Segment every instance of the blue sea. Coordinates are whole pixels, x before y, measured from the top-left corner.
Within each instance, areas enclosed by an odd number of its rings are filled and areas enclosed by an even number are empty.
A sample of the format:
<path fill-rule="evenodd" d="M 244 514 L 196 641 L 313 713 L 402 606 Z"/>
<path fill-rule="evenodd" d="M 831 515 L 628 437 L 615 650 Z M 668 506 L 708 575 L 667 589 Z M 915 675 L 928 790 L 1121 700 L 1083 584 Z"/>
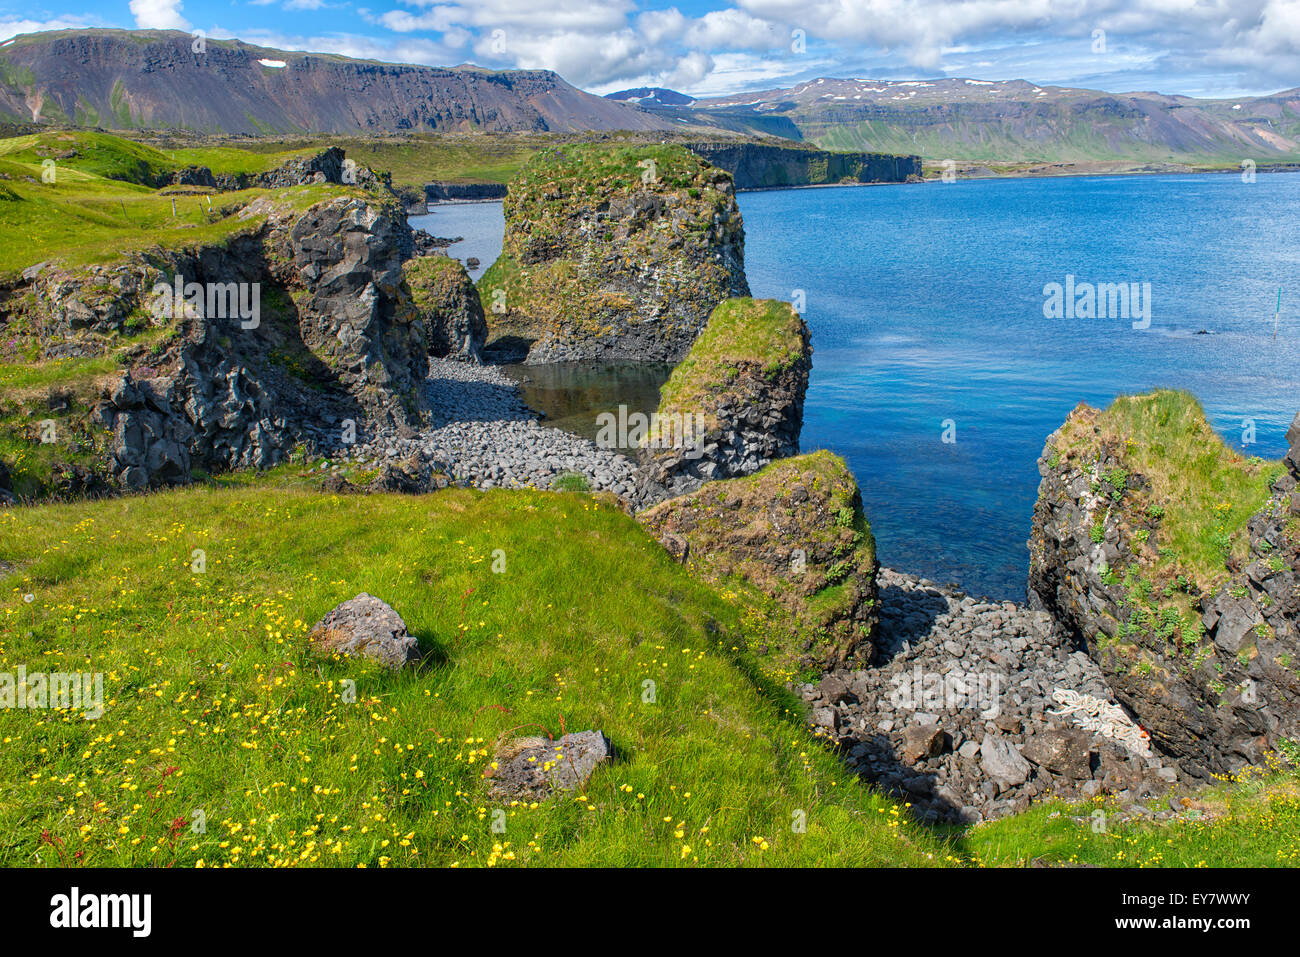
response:
<path fill-rule="evenodd" d="M 1047 437 L 1080 401 L 1103 406 L 1117 395 L 1166 385 L 1193 391 L 1226 441 L 1252 454 L 1276 458 L 1285 452 L 1284 432 L 1300 405 L 1300 174 L 1261 174 L 1250 184 L 1236 174 L 981 180 L 916 185 L 798 189 L 741 194 L 748 280 L 754 295 L 797 301 L 811 330 L 815 356 L 801 443 L 804 451 L 827 448 L 845 457 L 857 477 L 883 564 L 998 598 L 1024 599 L 1028 555 L 1026 545 L 1038 481 L 1036 463 Z M 1133 318 L 1044 318 L 1045 286 L 1071 277 L 1078 291 L 1084 283 L 1150 284 L 1150 328 L 1133 329 Z M 499 211 L 485 232 L 498 231 L 484 267 L 499 250 Z M 1276 341 L 1273 324 L 1280 289 L 1282 306 Z"/>

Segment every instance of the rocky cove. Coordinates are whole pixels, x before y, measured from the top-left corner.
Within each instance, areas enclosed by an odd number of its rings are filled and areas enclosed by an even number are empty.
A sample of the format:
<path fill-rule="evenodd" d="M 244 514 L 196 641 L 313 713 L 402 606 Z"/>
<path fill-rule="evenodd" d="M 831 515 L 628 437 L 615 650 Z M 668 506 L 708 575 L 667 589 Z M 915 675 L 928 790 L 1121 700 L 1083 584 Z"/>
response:
<path fill-rule="evenodd" d="M 420 493 L 455 484 L 483 489 L 549 487 L 610 493 L 676 559 L 754 609 L 763 637 L 752 650 L 766 673 L 795 689 L 809 705 L 811 724 L 863 778 L 910 803 L 922 820 L 972 823 L 1021 811 L 1033 800 L 1114 794 L 1131 815 L 1154 814 L 1141 802 L 1173 792 L 1165 817 L 1182 812 L 1179 796 L 1212 777 L 1257 764 L 1297 733 L 1296 525 L 1300 423 L 1284 469 L 1253 490 L 1222 565 L 1194 576 L 1159 549 L 1179 540 L 1175 502 L 1134 448 L 1156 454 L 1166 422 L 1097 422 L 1096 410 L 1079 409 L 1044 453 L 1026 603 L 988 602 L 879 565 L 857 482 L 842 460 L 825 452 L 800 455 L 799 438 L 814 346 L 804 321 L 785 303 L 751 299 L 744 271 L 744 232 L 730 175 L 680 149 L 567 147 L 530 165 L 508 194 L 506 252 L 476 286 L 455 260 L 431 254 L 380 176 L 343 183 L 341 155 L 263 180 L 264 194 L 231 213 L 244 226 L 221 243 L 128 255 L 124 261 L 79 268 L 51 262 L 29 269 L 4 299 L 5 325 L 38 330 L 48 354 L 93 359 L 128 332 L 149 332 L 125 352 L 126 368 L 105 380 L 18 398 L 28 419 L 50 419 L 68 454 L 41 495 L 71 497 L 188 484 L 198 470 L 265 469 L 290 461 L 337 495 L 365 490 Z M 545 425 L 521 402 L 516 383 L 484 359 L 659 360 L 673 365 L 657 414 L 699 413 L 708 422 L 702 444 L 612 449 Z M 257 329 L 194 313 L 156 324 L 147 318 L 147 292 L 177 274 L 203 282 L 259 283 L 267 300 Z M 1199 434 L 1199 443 L 1217 455 L 1213 433 Z M 5 469 L 0 494 L 17 497 Z M 1248 468 L 1223 451 L 1224 469 Z"/>

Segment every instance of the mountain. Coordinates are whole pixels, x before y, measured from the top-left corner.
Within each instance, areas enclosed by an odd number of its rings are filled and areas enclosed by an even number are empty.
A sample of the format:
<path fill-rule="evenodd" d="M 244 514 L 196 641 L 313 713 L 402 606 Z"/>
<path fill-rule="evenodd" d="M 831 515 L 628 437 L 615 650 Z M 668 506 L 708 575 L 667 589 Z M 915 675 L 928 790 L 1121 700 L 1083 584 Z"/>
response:
<path fill-rule="evenodd" d="M 632 106 L 580 91 L 551 71 L 502 71 L 395 64 L 330 55 L 276 50 L 232 40 L 207 39 L 205 52 L 195 52 L 191 35 L 171 31 L 78 30 L 25 34 L 0 44 L 0 121 L 65 123 L 108 128 L 184 128 L 201 132 L 248 133 L 431 131 L 508 131 L 655 130 L 682 125 Z"/>
<path fill-rule="evenodd" d="M 634 101 L 637 105 L 647 108 L 653 108 L 659 106 L 687 106 L 695 102 L 695 98 L 670 89 L 654 87 L 642 87 L 605 94 L 606 98 L 621 101 Z"/>
<path fill-rule="evenodd" d="M 1243 159 L 1300 158 L 1300 88 L 1261 97 L 1213 100 L 1146 92 L 1116 94 L 1076 88 L 1037 85 L 1023 80 L 989 81 L 956 78 L 901 81 L 820 78 L 790 88 L 699 99 L 688 107 L 656 108 L 655 113 L 738 130 L 772 132 L 774 123 L 788 123 L 799 137 L 828 149 L 918 153 L 933 161 L 947 158 L 1006 162 L 1044 160 L 1216 161 L 1234 164 Z"/>

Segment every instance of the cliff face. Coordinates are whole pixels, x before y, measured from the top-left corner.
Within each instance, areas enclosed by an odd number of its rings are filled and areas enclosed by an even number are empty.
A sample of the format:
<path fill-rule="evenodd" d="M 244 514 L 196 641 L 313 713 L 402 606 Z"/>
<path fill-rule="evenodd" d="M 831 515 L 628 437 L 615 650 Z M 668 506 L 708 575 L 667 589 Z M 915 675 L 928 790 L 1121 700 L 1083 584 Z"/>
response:
<path fill-rule="evenodd" d="M 637 519 L 678 559 L 707 581 L 743 592 L 755 614 L 763 620 L 763 642 L 753 650 L 771 669 L 787 678 L 799 670 L 839 668 L 850 662 L 866 663 L 871 660 L 873 635 L 879 616 L 874 539 L 862 512 L 860 490 L 843 460 L 827 452 L 783 459 L 748 477 L 711 483 L 697 492 L 670 500 L 639 514 Z"/>
<path fill-rule="evenodd" d="M 919 182 L 923 176 L 920 156 L 854 152 L 831 152 L 801 147 L 789 147 L 751 143 L 690 143 L 689 149 L 715 165 L 733 174 L 736 188 L 742 190 L 797 186 L 849 183 L 892 183 Z"/>
<path fill-rule="evenodd" d="M 1300 498 L 1293 497 L 1300 451 L 1295 444 L 1285 472 L 1243 458 L 1221 444 L 1190 397 L 1169 392 L 1122 399 L 1104 413 L 1081 406 L 1049 440 L 1039 466 L 1042 478 L 1030 542 L 1030 600 L 1067 626 L 1101 667 L 1111 688 L 1149 733 L 1156 748 L 1179 759 L 1184 771 L 1200 777 L 1262 764 L 1269 749 L 1300 731 L 1300 635 L 1297 631 Z M 1300 422 L 1289 435 L 1300 440 Z"/>
<path fill-rule="evenodd" d="M 587 359 L 679 360 L 687 351 L 715 306 L 727 297 L 748 295 L 743 265 L 743 226 L 730 175 L 709 165 L 679 146 L 582 144 L 547 150 L 533 158 L 511 185 L 504 206 L 506 225 L 502 255 L 477 283 L 489 324 L 489 350 L 526 356 L 529 362 Z"/>
<path fill-rule="evenodd" d="M 638 451 L 642 492 L 650 500 L 686 493 L 711 480 L 752 474 L 772 461 L 798 454 L 803 407 L 812 363 L 812 351 L 807 326 L 789 304 L 780 300 L 729 299 L 715 309 L 706 327 L 662 389 L 658 420 L 660 425 Z"/>
<path fill-rule="evenodd" d="M 393 196 L 352 194 L 319 201 L 305 210 L 263 196 L 241 212 L 250 227 L 219 244 L 134 254 L 112 265 L 67 269 L 52 264 L 35 271 L 29 289 L 17 298 L 26 304 L 25 322 L 46 329 L 50 354 L 86 356 L 120 336 L 155 328 L 152 347 L 141 345 L 128 354 L 125 370 L 89 400 L 89 422 L 108 433 L 98 462 L 109 484 L 135 489 L 188 482 L 191 468 L 267 467 L 280 461 L 297 442 L 328 435 L 336 441 L 350 419 L 359 436 L 370 426 L 412 430 L 427 412 L 422 383 L 427 373 L 428 338 L 423 315 L 404 280 L 402 265 L 412 246 L 411 231 Z M 196 298 L 159 295 L 159 287 L 177 288 L 202 290 Z"/>
<path fill-rule="evenodd" d="M 550 71 L 482 71 L 395 64 L 270 49 L 231 40 L 207 39 L 199 52 L 189 34 L 171 31 L 86 30 L 45 32 L 20 36 L 0 51 L 0 114 L 21 122 L 66 123 L 115 129 L 172 127 L 224 133 L 490 130 L 495 131 L 572 131 L 593 129 L 664 130 L 671 123 L 629 106 L 579 91 Z"/>

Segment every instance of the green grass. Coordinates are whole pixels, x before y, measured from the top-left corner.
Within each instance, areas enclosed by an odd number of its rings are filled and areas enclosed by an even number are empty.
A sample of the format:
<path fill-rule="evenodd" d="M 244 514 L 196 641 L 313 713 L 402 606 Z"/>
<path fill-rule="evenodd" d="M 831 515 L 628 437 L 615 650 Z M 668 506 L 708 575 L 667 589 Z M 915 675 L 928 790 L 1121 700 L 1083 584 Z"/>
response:
<path fill-rule="evenodd" d="M 3 634 L 0 670 L 104 672 L 107 711 L 97 722 L 54 711 L 0 710 L 6 769 L 0 777 L 0 864 L 156 865 L 283 864 L 343 865 L 426 864 L 658 865 L 925 864 L 941 861 L 947 845 L 905 820 L 902 810 L 858 785 L 803 730 L 793 698 L 749 677 L 753 670 L 731 647 L 737 611 L 682 570 L 622 512 L 584 495 L 450 491 L 423 497 L 338 497 L 248 488 L 193 490 L 71 506 L 44 506 L 0 513 Z M 540 729 L 554 733 L 596 727 L 608 733 L 624 758 L 598 771 L 585 792 L 532 806 L 504 807 L 488 797 L 481 775 L 497 741 Z M 423 672 L 392 676 L 358 662 L 313 659 L 307 652 L 305 630 L 331 607 L 365 590 L 394 604 L 431 658 Z M 194 548 L 206 551 L 206 573 L 191 572 Z M 341 700 L 343 679 L 356 681 L 356 704 Z M 490 830 L 496 808 L 507 813 L 505 835 Z M 198 809 L 207 816 L 206 835 L 189 830 Z M 507 559 L 504 574 L 490 570 L 498 548 Z M 807 814 L 806 834 L 791 828 L 798 810 Z M 647 681 L 654 681 L 655 703 L 643 702 Z"/>
<path fill-rule="evenodd" d="M 284 190 L 247 190 L 229 193 L 166 195 L 128 179 L 110 178 L 109 173 L 146 179 L 147 156 L 135 157 L 134 144 L 116 137 L 102 137 L 125 145 L 121 151 L 89 151 L 72 160 L 56 161 L 54 183 L 43 182 L 41 160 L 32 136 L 0 141 L 0 277 L 11 276 L 36 263 L 57 257 L 70 267 L 112 261 L 128 251 L 156 246 L 179 247 L 219 242 L 240 231 L 256 228 L 259 219 L 239 220 L 234 213 L 261 195 L 271 195 L 300 209 L 351 188 L 323 184 Z"/>
<path fill-rule="evenodd" d="M 723 302 L 716 307 L 686 357 L 675 369 L 661 390 L 660 415 L 699 411 L 708 399 L 727 387 L 743 365 L 757 366 L 760 375 L 771 376 L 786 368 L 803 354 L 802 321 L 790 304 L 780 300 L 760 300 L 734 297 Z"/>
<path fill-rule="evenodd" d="M 1104 836 L 1052 815 L 1056 805 L 971 830 L 923 830 L 899 807 L 859 784 L 806 732 L 795 700 L 766 681 L 734 642 L 742 611 L 694 580 L 619 510 L 580 493 L 446 491 L 427 496 L 330 496 L 246 483 L 71 505 L 0 511 L 0 672 L 102 672 L 106 713 L 92 722 L 73 712 L 0 709 L 0 865 L 148 866 L 623 865 L 1021 865 L 1035 859 L 1111 864 L 1294 864 L 1299 833 L 1293 778 L 1221 790 L 1233 813 L 1207 825 L 1116 825 Z M 604 729 L 622 756 L 596 773 L 583 793 L 513 807 L 488 797 L 482 774 L 497 744 L 516 735 Z M 307 628 L 333 605 L 365 590 L 395 605 L 429 657 L 424 669 L 395 676 L 359 661 L 316 658 L 306 647 Z M 505 833 L 491 830 L 497 810 L 505 812 Z M 195 549 L 205 552 L 205 572 L 194 572 Z M 206 833 L 193 832 L 197 811 L 206 819 Z"/>
<path fill-rule="evenodd" d="M 1034 862 L 1105 867 L 1294 867 L 1300 864 L 1300 783 L 1294 770 L 1277 767 L 1214 786 L 1190 799 L 1181 819 L 1162 823 L 1133 819 L 1120 824 L 1121 809 L 1111 800 L 1100 799 L 1072 807 L 1053 802 L 1035 806 L 1021 814 L 969 830 L 962 842 L 966 859 L 979 866 L 1025 866 Z M 1155 801 L 1147 806 L 1156 811 L 1165 806 Z"/>
<path fill-rule="evenodd" d="M 1173 551 L 1165 564 L 1174 562 L 1206 587 L 1227 579 L 1226 557 L 1230 553 L 1242 558 L 1248 543 L 1245 524 L 1269 500 L 1270 486 L 1283 469 L 1279 462 L 1247 458 L 1226 445 L 1210 426 L 1198 401 L 1189 392 L 1159 389 L 1151 393 L 1117 398 L 1108 409 L 1070 422 L 1058 432 L 1054 447 L 1060 452 L 1084 461 L 1104 442 L 1117 451 L 1130 472 L 1138 472 L 1151 484 L 1150 492 L 1142 501 L 1129 503 L 1162 516 L 1159 524 L 1161 545 Z M 1118 502 L 1124 498 L 1122 476 L 1100 476 L 1106 491 Z"/>

